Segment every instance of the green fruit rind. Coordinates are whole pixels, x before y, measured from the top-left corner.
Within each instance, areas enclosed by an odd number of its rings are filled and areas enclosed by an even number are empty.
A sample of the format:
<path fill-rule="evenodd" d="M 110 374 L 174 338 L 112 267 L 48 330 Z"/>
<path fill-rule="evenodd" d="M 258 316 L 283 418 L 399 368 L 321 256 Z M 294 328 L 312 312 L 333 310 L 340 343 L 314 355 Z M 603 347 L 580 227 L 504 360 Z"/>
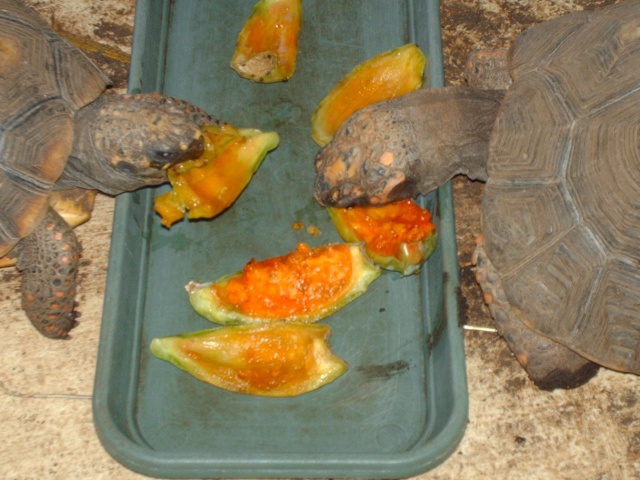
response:
<path fill-rule="evenodd" d="M 333 353 L 326 342 L 332 330 L 325 324 L 314 324 L 278 323 L 233 326 L 153 339 L 150 345 L 151 352 L 158 358 L 170 363 L 201 381 L 232 392 L 271 397 L 286 397 L 300 395 L 317 389 L 334 381 L 348 370 L 348 364 Z M 304 358 L 289 358 L 287 345 L 303 345 L 303 351 L 296 352 Z M 257 353 L 265 345 L 270 345 L 275 341 L 283 352 L 279 351 L 274 354 L 267 349 Z"/>
<path fill-rule="evenodd" d="M 401 275 L 406 276 L 419 273 L 423 264 L 431 255 L 435 249 L 437 244 L 437 232 L 420 242 L 408 243 L 401 243 L 399 257 L 379 255 L 373 252 L 368 252 L 374 262 L 382 268 L 388 270 L 398 271 Z"/>
<path fill-rule="evenodd" d="M 247 142 L 239 148 L 238 161 L 243 164 L 251 168 L 251 173 L 255 173 L 258 168 L 268 153 L 278 147 L 280 139 L 278 133 L 274 131 L 262 131 L 257 129 L 239 128 L 238 131 L 241 136 L 247 138 Z"/>
<path fill-rule="evenodd" d="M 188 294 L 191 305 L 198 314 L 211 322 L 226 326 L 248 324 L 261 322 L 290 321 L 312 323 L 323 319 L 339 310 L 366 292 L 370 284 L 379 277 L 381 273 L 380 269 L 367 254 L 362 243 L 355 243 L 350 246 L 353 276 L 351 286 L 342 297 L 318 310 L 303 312 L 283 318 L 273 318 L 248 315 L 240 311 L 233 305 L 220 298 L 215 289 L 210 288 L 214 285 L 223 287 L 231 279 L 242 274 L 238 272 L 226 275 L 213 282 L 201 283 L 191 281 L 185 288 Z"/>
<path fill-rule="evenodd" d="M 399 252 L 397 256 L 387 255 L 380 254 L 363 244 L 367 254 L 377 266 L 383 269 L 399 272 L 401 275 L 406 276 L 419 273 L 423 263 L 429 258 L 434 251 L 437 245 L 438 236 L 435 230 L 433 234 L 418 242 L 406 243 L 399 244 Z M 327 210 L 340 237 L 346 242 L 357 242 L 361 241 L 358 237 L 353 229 L 346 223 L 343 220 L 334 208 L 328 206 Z"/>

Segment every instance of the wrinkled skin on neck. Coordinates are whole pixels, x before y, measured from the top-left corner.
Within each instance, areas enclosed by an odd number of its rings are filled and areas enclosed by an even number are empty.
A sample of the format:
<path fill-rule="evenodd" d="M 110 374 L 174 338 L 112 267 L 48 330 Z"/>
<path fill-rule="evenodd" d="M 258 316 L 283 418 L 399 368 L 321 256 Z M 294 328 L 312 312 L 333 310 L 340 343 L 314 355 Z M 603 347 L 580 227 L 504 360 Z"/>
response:
<path fill-rule="evenodd" d="M 461 87 L 449 87 L 438 89 L 423 89 L 393 100 L 378 103 L 360 110 L 344 123 L 328 146 L 317 155 L 315 165 L 317 175 L 314 194 L 317 201 L 324 206 L 346 207 L 356 205 L 379 205 L 428 193 L 458 174 L 463 174 L 472 179 L 485 180 L 489 137 L 504 91 L 484 91 Z"/>
<path fill-rule="evenodd" d="M 219 123 L 217 119 L 188 103 L 157 94 L 119 95 L 107 93 L 94 102 L 80 110 L 77 114 L 73 150 L 66 168 L 56 186 L 57 190 L 75 187 L 95 189 L 111 195 L 115 195 L 147 186 L 157 185 L 167 181 L 166 168 L 178 162 L 199 156 L 204 149 L 201 128 L 204 124 Z"/>

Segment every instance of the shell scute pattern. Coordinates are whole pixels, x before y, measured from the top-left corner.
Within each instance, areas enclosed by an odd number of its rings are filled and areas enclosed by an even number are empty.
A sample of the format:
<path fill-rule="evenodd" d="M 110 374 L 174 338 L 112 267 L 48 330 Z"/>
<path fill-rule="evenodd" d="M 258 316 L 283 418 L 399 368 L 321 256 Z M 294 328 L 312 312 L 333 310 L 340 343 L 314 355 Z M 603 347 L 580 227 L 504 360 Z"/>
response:
<path fill-rule="evenodd" d="M 500 275 L 507 299 L 518 316 L 538 332 L 560 341 L 585 357 L 617 370 L 640 372 L 640 321 L 636 318 L 640 300 L 640 251 L 638 247 L 640 236 L 640 123 L 640 14 L 640 2 L 626 2 L 601 14 L 585 13 L 548 22 L 525 32 L 515 44 L 512 53 L 512 71 L 515 80 L 501 107 L 489 147 L 488 181 L 483 200 L 483 236 L 487 253 Z"/>
<path fill-rule="evenodd" d="M 6 254 L 22 238 L 31 232 L 42 219 L 47 207 L 46 198 L 65 167 L 73 143 L 73 118 L 77 110 L 97 98 L 106 88 L 108 81 L 84 54 L 62 40 L 33 10 L 14 2 L 0 1 L 0 97 L 4 99 L 0 106 L 0 204 L 4 205 L 0 218 L 0 257 Z"/>
<path fill-rule="evenodd" d="M 45 214 L 48 203 L 48 192 L 34 192 L 32 188 L 28 188 L 21 182 L 13 180 L 0 172 L 0 197 L 3 207 L 0 211 L 0 256 L 10 251 L 16 243 L 33 229 L 33 225 L 39 224 Z M 11 195 L 7 195 L 3 198 L 2 192 L 11 192 Z"/>
<path fill-rule="evenodd" d="M 32 9 L 19 0 L 0 0 L 0 96 L 3 100 L 0 104 L 0 267 L 16 265 L 22 276 L 22 308 L 39 333 L 52 338 L 67 338 L 77 316 L 74 310 L 80 247 L 73 228 L 90 218 L 95 191 L 115 195 L 167 182 L 166 167 L 186 159 L 197 158 L 203 150 L 202 124 L 218 121 L 192 104 L 158 94 L 119 95 L 107 90 L 108 80 L 83 52 L 65 41 Z"/>
<path fill-rule="evenodd" d="M 536 188 L 538 185 L 555 181 L 562 173 L 563 163 L 569 147 L 571 125 L 575 118 L 570 110 L 558 99 L 562 96 L 549 81 L 538 72 L 533 72 L 513 85 L 507 95 L 498 113 L 490 143 L 490 158 L 487 168 L 489 179 L 488 183 L 509 185 L 518 183 Z"/>

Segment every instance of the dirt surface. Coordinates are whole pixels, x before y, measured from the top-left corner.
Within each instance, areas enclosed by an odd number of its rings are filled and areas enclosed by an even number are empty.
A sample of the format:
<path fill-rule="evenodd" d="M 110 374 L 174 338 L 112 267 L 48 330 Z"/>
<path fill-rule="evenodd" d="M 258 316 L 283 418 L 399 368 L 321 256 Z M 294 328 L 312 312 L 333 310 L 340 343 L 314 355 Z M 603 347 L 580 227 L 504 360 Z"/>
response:
<path fill-rule="evenodd" d="M 44 18 L 49 20 L 55 30 L 68 40 L 81 48 L 99 65 L 102 70 L 112 80 L 114 89 L 124 92 L 126 88 L 133 32 L 133 25 L 132 20 L 135 13 L 135 0 L 81 1 L 65 1 L 62 9 L 57 0 L 25 0 L 25 2 L 35 8 Z"/>

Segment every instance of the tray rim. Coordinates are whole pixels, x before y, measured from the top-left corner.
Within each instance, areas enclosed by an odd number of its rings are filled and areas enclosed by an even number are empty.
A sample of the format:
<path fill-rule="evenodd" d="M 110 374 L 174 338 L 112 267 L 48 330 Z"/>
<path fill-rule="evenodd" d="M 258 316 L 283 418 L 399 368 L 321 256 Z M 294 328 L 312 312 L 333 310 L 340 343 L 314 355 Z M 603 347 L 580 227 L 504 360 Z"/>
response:
<path fill-rule="evenodd" d="M 443 462 L 457 447 L 464 435 L 468 418 L 468 396 L 462 330 L 456 321 L 456 328 L 451 328 L 453 319 L 458 320 L 457 290 L 459 285 L 457 251 L 453 213 L 453 195 L 451 182 L 436 191 L 440 210 L 451 214 L 441 216 L 440 235 L 452 241 L 441 242 L 443 270 L 450 274 L 444 288 L 445 308 L 449 320 L 439 344 L 445 343 L 453 349 L 450 356 L 453 388 L 454 392 L 452 410 L 458 411 L 458 415 L 451 416 L 435 437 L 429 439 L 429 449 L 432 454 L 426 463 L 422 450 L 418 449 L 402 454 L 377 454 L 359 455 L 361 461 L 356 461 L 348 454 L 341 458 L 334 454 L 318 454 L 318 460 L 322 457 L 331 457 L 333 461 L 325 459 L 310 468 L 307 455 L 297 458 L 296 454 L 284 454 L 281 459 L 275 460 L 278 466 L 270 465 L 275 462 L 273 454 L 269 459 L 254 459 L 255 463 L 262 465 L 262 469 L 218 465 L 215 474 L 230 478 L 245 477 L 258 473 L 262 477 L 276 478 L 289 477 L 335 477 L 390 478 L 420 474 Z M 125 466 L 139 472 L 156 476 L 182 477 L 187 476 L 211 476 L 211 464 L 186 454 L 168 459 L 158 458 L 140 439 L 136 441 L 126 436 L 108 413 L 108 391 L 102 379 L 110 377 L 111 367 L 103 349 L 99 349 L 94 387 L 93 404 L 94 422 L 99 439 L 107 452 Z M 147 19 L 149 0 L 137 0 L 136 15 L 129 85 L 129 92 L 143 91 L 143 84 L 153 81 L 153 89 L 162 91 L 162 80 L 158 74 L 163 68 L 164 52 L 158 48 L 155 75 L 143 70 L 144 48 L 134 48 L 138 44 L 144 45 L 149 23 Z M 112 343 L 115 311 L 111 306 L 119 299 L 114 297 L 116 279 L 113 274 L 107 276 L 103 321 L 100 336 L 100 346 Z M 439 87 L 444 84 L 440 28 L 429 28 L 430 49 L 430 87 Z M 127 213 L 136 201 L 131 193 L 117 197 L 113 225 L 112 238 L 124 238 Z M 108 271 L 118 271 L 117 261 L 123 261 L 124 242 L 112 242 Z M 426 0 L 430 24 L 440 27 L 439 0 Z M 163 20 L 170 15 L 172 0 L 160 0 Z M 167 21 L 162 21 L 160 35 L 164 39 Z M 283 472 L 283 459 L 290 466 Z M 370 470 L 375 463 L 375 471 Z"/>

